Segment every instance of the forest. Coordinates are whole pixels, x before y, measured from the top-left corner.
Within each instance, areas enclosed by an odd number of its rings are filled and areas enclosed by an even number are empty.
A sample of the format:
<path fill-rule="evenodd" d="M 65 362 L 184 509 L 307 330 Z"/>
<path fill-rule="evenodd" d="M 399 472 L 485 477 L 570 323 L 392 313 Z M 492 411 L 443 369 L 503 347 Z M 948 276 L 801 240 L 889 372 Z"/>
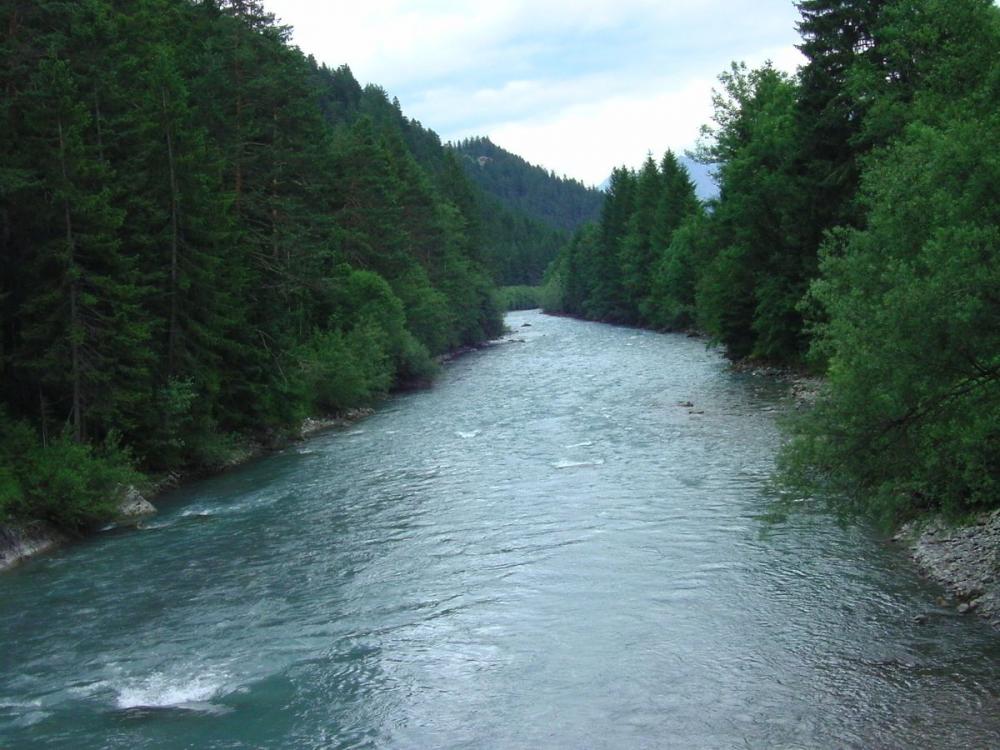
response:
<path fill-rule="evenodd" d="M 957 515 L 1000 505 L 1000 241 L 1000 108 L 1000 9 L 988 0 L 804 0 L 798 3 L 803 64 L 793 77 L 767 64 L 755 70 L 734 62 L 713 94 L 714 122 L 705 126 L 694 157 L 713 166 L 721 194 L 707 204 L 697 201 L 689 175 L 674 154 L 614 172 L 600 220 L 579 230 L 549 270 L 543 295 L 546 309 L 602 321 L 677 331 L 696 329 L 707 334 L 733 358 L 808 369 L 827 378 L 817 407 L 788 425 L 792 437 L 782 457 L 782 474 L 790 497 L 823 495 L 841 508 L 866 511 L 890 523 L 933 508 Z"/>
<path fill-rule="evenodd" d="M 595 188 L 588 188 L 578 181 L 558 176 L 494 144 L 488 137 L 466 138 L 447 147 L 457 155 L 471 182 L 479 188 L 483 197 L 484 254 L 498 284 L 505 286 L 528 286 L 540 284 L 546 270 L 569 239 L 571 233 L 583 224 L 598 220 L 605 193 Z"/>
<path fill-rule="evenodd" d="M 460 155 L 468 177 L 486 192 L 496 197 L 504 204 L 551 226 L 568 231 L 575 230 L 585 223 L 598 220 L 604 199 L 603 191 L 589 187 L 574 179 L 558 176 L 553 172 L 533 164 L 493 143 L 488 137 L 466 138 L 449 146 Z"/>
<path fill-rule="evenodd" d="M 331 69 L 304 55 L 258 0 L 2 0 L 0 119 L 6 136 L 0 146 L 0 521 L 41 518 L 73 532 L 114 515 L 118 489 L 170 471 L 191 472 L 223 466 L 244 442 L 279 443 L 309 415 L 337 413 L 433 378 L 438 355 L 500 334 L 502 306 L 531 306 L 539 293 L 547 310 L 611 323 L 705 333 L 732 358 L 806 370 L 826 377 L 817 407 L 791 421 L 781 467 L 788 497 L 821 496 L 894 522 L 931 508 L 959 514 L 1000 505 L 1000 263 L 998 255 L 1000 160 L 1000 9 L 987 0 L 801 0 L 799 29 L 804 63 L 795 75 L 733 63 L 713 94 L 714 115 L 692 156 L 715 171 L 719 197 L 700 201 L 682 157 L 668 151 L 635 169 L 615 168 L 606 195 L 535 167 L 483 138 L 445 145 L 377 85 L 361 86 L 346 66 Z"/>
<path fill-rule="evenodd" d="M 113 514 L 118 499 L 111 489 L 142 481 L 142 474 L 217 467 L 247 438 L 269 443 L 295 431 L 304 417 L 367 404 L 393 388 L 426 382 L 436 368 L 435 355 L 498 335 L 503 327 L 482 239 L 482 199 L 434 133 L 409 120 L 378 86 L 361 87 L 347 68 L 329 69 L 302 54 L 257 0 L 85 0 L 2 1 L 0 200 L 0 520 L 45 519 L 66 530 L 80 530 Z"/>

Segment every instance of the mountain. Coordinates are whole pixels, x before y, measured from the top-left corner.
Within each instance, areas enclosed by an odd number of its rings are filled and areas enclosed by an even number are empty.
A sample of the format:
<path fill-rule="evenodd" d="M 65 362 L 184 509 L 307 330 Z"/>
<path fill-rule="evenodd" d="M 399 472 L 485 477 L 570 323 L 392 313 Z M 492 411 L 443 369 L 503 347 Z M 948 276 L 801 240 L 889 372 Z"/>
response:
<path fill-rule="evenodd" d="M 532 164 L 496 145 L 486 137 L 468 139 L 449 145 L 460 157 L 467 176 L 486 193 L 495 197 L 502 205 L 564 231 L 571 232 L 583 224 L 598 219 L 604 198 L 601 190 L 587 187 L 577 180 L 558 176 L 553 172 Z"/>

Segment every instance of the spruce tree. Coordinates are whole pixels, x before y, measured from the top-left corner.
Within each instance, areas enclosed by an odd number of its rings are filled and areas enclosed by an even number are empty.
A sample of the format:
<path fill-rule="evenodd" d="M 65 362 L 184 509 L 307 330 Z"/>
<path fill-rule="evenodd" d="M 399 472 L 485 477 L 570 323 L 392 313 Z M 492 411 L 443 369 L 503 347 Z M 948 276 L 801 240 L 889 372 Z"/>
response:
<path fill-rule="evenodd" d="M 649 288 L 652 269 L 656 255 L 653 239 L 657 208 L 663 199 L 663 178 L 652 156 L 648 156 L 637 175 L 634 202 L 625 233 L 620 242 L 620 261 L 623 287 L 627 308 L 628 322 L 648 322 L 643 313 L 643 309 L 648 306 Z"/>

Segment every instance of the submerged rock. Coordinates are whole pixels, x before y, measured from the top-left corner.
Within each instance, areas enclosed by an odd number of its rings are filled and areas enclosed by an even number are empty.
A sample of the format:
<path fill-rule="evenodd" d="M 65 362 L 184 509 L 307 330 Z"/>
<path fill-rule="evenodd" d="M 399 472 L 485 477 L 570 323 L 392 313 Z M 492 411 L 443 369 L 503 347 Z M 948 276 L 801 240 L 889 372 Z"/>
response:
<path fill-rule="evenodd" d="M 336 427 L 345 427 L 370 416 L 375 413 L 371 407 L 352 408 L 335 416 L 306 418 L 303 422 L 300 429 L 300 435 L 303 439 L 324 430 Z"/>

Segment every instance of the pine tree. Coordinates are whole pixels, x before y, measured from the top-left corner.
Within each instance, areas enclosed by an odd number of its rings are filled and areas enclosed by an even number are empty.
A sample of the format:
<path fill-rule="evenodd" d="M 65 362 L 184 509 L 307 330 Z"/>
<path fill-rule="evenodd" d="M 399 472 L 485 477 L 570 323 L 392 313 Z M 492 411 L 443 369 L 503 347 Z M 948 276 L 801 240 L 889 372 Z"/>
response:
<path fill-rule="evenodd" d="M 142 292 L 133 259 L 124 254 L 117 238 L 124 214 L 111 206 L 107 169 L 86 142 L 85 134 L 92 124 L 66 61 L 53 57 L 42 61 L 33 79 L 24 122 L 36 133 L 30 145 L 37 159 L 37 180 L 53 188 L 52 214 L 41 217 L 34 239 L 40 249 L 30 266 L 32 286 L 22 312 L 31 321 L 22 331 L 24 347 L 17 359 L 18 369 L 46 386 L 48 403 L 68 414 L 74 437 L 80 441 L 90 434 L 101 435 L 112 427 L 128 430 L 140 393 L 120 385 L 145 381 L 149 358 L 145 346 L 150 330 L 139 308 Z"/>
<path fill-rule="evenodd" d="M 616 321 L 627 321 L 629 308 L 622 281 L 621 262 L 621 244 L 628 230 L 628 223 L 634 209 L 637 181 L 634 173 L 624 167 L 613 170 L 600 223 L 600 239 L 593 265 L 595 276 L 594 292 L 586 304 L 586 316 L 598 319 Z"/>
<path fill-rule="evenodd" d="M 664 155 L 660 165 L 663 187 L 661 198 L 657 206 L 652 233 L 652 241 L 655 247 L 661 250 L 669 246 L 674 233 L 687 217 L 695 213 L 699 205 L 694 184 L 687 169 L 677 159 L 673 152 L 668 150 Z"/>
<path fill-rule="evenodd" d="M 652 157 L 648 156 L 637 176 L 634 204 L 620 248 L 620 259 L 623 288 L 628 310 L 628 322 L 647 322 L 642 311 L 648 304 L 652 268 L 657 255 L 653 239 L 657 208 L 663 199 L 664 188 L 663 177 Z"/>
<path fill-rule="evenodd" d="M 856 222 L 857 213 L 851 202 L 858 186 L 858 151 L 854 142 L 859 134 L 867 103 L 852 94 L 849 82 L 852 70 L 859 59 L 877 60 L 875 29 L 887 0 L 803 0 L 796 4 L 803 18 L 797 27 L 804 40 L 798 47 L 807 60 L 800 73 L 801 88 L 798 100 L 797 117 L 801 133 L 799 137 L 801 170 L 806 178 L 804 188 L 810 191 L 812 212 L 804 218 L 814 233 L 809 243 L 817 248 L 823 231 L 835 225 Z"/>

